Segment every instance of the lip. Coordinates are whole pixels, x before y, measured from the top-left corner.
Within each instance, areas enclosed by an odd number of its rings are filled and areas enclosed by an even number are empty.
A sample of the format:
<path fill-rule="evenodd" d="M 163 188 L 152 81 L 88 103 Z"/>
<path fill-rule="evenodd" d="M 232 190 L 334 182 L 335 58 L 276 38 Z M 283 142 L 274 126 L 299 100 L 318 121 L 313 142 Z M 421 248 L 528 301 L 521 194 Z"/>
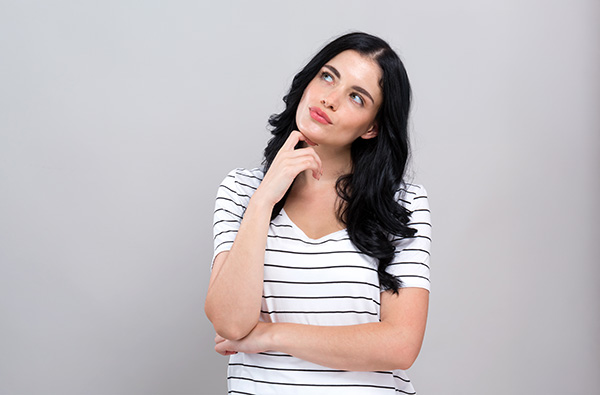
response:
<path fill-rule="evenodd" d="M 317 121 L 323 124 L 330 124 L 332 123 L 330 119 L 326 113 L 317 107 L 309 107 L 309 111 L 312 118 Z"/>

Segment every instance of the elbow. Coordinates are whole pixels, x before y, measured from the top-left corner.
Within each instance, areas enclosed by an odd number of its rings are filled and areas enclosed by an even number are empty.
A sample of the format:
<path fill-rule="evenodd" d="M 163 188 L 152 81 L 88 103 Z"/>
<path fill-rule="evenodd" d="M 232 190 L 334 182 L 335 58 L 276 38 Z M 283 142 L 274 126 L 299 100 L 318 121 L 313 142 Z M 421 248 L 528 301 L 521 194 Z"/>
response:
<path fill-rule="evenodd" d="M 212 323 L 217 334 L 226 339 L 235 341 L 240 340 L 247 336 L 251 332 L 255 325 L 253 326 L 229 324 L 220 325 Z"/>
<path fill-rule="evenodd" d="M 413 365 L 416 360 L 418 356 L 420 351 L 420 347 L 398 347 L 394 353 L 394 357 L 392 362 L 393 366 L 393 369 L 408 370 Z"/>
<path fill-rule="evenodd" d="M 216 333 L 222 337 L 229 340 L 239 340 L 247 336 L 251 332 L 258 322 L 258 316 L 256 320 L 242 321 L 236 317 L 229 317 L 214 311 L 208 304 L 205 304 L 205 313 L 207 317 L 212 324 Z"/>
<path fill-rule="evenodd" d="M 391 361 L 390 365 L 389 370 L 408 370 L 414 363 L 416 359 L 405 355 L 401 355 L 403 356 L 398 356 Z"/>
<path fill-rule="evenodd" d="M 417 358 L 403 358 L 395 363 L 397 367 L 394 369 L 407 370 L 414 364 L 414 363 L 416 359 Z"/>

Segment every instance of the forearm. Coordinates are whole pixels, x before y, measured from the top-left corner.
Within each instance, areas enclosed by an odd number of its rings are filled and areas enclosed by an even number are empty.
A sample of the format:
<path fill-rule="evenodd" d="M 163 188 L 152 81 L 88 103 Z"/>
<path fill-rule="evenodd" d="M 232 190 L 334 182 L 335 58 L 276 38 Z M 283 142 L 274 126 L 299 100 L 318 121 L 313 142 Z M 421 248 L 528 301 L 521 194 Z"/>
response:
<path fill-rule="evenodd" d="M 228 252 L 224 262 L 212 270 L 219 270 L 214 274 L 208 289 L 205 305 L 205 309 L 207 316 L 214 326 L 216 331 L 226 337 L 234 339 L 243 337 L 253 329 L 259 319 L 263 284 L 264 256 L 270 218 L 273 206 L 267 203 L 257 195 L 252 197 L 244 214 L 238 233 L 230 251 Z"/>
<path fill-rule="evenodd" d="M 262 298 L 265 248 L 272 211 L 275 204 L 281 200 L 290 187 L 296 177 L 300 172 L 310 169 L 317 180 L 322 174 L 320 158 L 312 148 L 295 149 L 296 144 L 307 139 L 298 131 L 292 131 L 280 150 L 248 203 L 231 249 L 226 255 L 220 254 L 215 260 L 205 304 L 205 312 L 219 334 L 228 339 L 239 339 L 247 335 L 258 323 Z M 234 202 L 238 207 L 242 205 Z"/>
<path fill-rule="evenodd" d="M 270 323 L 258 322 L 250 334 L 241 340 L 233 341 L 217 336 L 215 350 L 224 355 L 234 352 L 255 353 L 263 351 L 279 351 L 324 366 L 336 369 L 356 371 L 368 371 L 402 369 L 408 369 L 418 356 L 425 333 L 429 296 L 428 290 L 420 288 L 399 289 L 398 295 L 388 291 L 381 294 L 381 318 L 379 322 L 342 326 L 321 326 L 290 323 Z"/>
<path fill-rule="evenodd" d="M 319 326 L 285 323 L 268 324 L 268 348 L 281 352 L 324 366 L 336 369 L 356 371 L 368 371 L 402 369 L 408 369 L 417 357 L 421 346 L 422 338 L 415 337 L 411 331 L 403 331 L 386 322 L 378 322 L 348 326 Z"/>

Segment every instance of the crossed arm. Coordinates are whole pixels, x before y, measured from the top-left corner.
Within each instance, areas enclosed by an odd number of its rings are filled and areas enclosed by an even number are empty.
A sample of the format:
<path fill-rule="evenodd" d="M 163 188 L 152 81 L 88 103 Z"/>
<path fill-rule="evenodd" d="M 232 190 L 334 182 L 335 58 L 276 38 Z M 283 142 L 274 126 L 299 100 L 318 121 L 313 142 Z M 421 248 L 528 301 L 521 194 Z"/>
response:
<path fill-rule="evenodd" d="M 418 356 L 424 336 L 428 309 L 429 291 L 422 288 L 401 288 L 396 295 L 390 291 L 381 293 L 381 322 L 342 326 L 321 326 L 287 323 L 267 323 L 259 321 L 262 287 L 262 265 L 257 265 L 260 271 L 248 264 L 248 258 L 251 254 L 241 252 L 244 243 L 240 243 L 237 251 L 222 252 L 216 257 L 206 305 L 207 314 L 217 332 L 215 350 L 224 356 L 238 352 L 255 353 L 267 351 L 279 351 L 329 368 L 356 371 L 408 369 Z M 251 211 L 246 218 L 251 219 L 256 214 Z M 256 232 L 252 232 L 252 237 L 259 237 Z M 264 253 L 255 259 L 264 259 Z M 217 300 L 219 289 L 223 292 Z M 244 231 L 243 223 L 240 232 Z"/>
<path fill-rule="evenodd" d="M 237 352 L 254 353 L 265 351 L 278 351 L 331 368 L 358 371 L 405 369 L 411 366 L 419 353 L 424 335 L 427 315 L 429 291 L 419 288 L 401 288 L 397 295 L 387 291 L 381 294 L 381 322 L 344 326 L 320 326 L 285 323 L 269 323 L 259 322 L 263 283 L 264 255 L 270 217 L 274 204 L 279 201 L 298 173 L 307 170 L 312 171 L 314 179 L 319 179 L 322 171 L 320 158 L 311 147 L 294 150 L 298 142 L 306 138 L 299 132 L 292 132 L 249 202 L 235 240 L 230 251 L 222 252 L 215 258 L 204 310 L 217 332 L 215 350 L 224 355 Z"/>
<path fill-rule="evenodd" d="M 267 323 L 259 322 L 247 336 L 239 340 L 227 340 L 217 333 L 215 350 L 223 355 L 227 355 L 237 352 L 255 353 L 266 351 L 279 351 L 329 368 L 357 371 L 407 369 L 413 364 L 420 350 L 424 334 L 427 315 L 429 292 L 421 288 L 404 288 L 396 295 L 385 291 L 381 296 L 381 322 L 342 326 L 320 326 L 286 323 Z"/>

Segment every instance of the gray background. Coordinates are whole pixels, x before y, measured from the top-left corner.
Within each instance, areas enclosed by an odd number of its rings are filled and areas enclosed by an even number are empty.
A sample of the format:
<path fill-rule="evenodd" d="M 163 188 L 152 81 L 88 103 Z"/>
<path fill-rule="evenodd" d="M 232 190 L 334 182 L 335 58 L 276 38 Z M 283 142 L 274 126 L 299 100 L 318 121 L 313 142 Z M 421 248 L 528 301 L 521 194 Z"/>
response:
<path fill-rule="evenodd" d="M 413 135 L 414 159 L 411 174 L 428 188 L 434 221 L 433 286 L 429 323 L 422 353 L 409 373 L 420 394 L 590 394 L 600 389 L 600 293 L 598 285 L 600 101 L 600 3 L 596 1 L 355 1 L 249 2 L 65 1 L 0 1 L 0 394 L 225 394 L 226 359 L 213 352 L 213 330 L 202 312 L 211 255 L 213 201 L 218 184 L 231 168 L 259 166 L 267 137 L 267 116 L 282 109 L 281 99 L 298 69 L 330 38 L 359 28 L 387 39 L 404 59 L 414 87 Z"/>

